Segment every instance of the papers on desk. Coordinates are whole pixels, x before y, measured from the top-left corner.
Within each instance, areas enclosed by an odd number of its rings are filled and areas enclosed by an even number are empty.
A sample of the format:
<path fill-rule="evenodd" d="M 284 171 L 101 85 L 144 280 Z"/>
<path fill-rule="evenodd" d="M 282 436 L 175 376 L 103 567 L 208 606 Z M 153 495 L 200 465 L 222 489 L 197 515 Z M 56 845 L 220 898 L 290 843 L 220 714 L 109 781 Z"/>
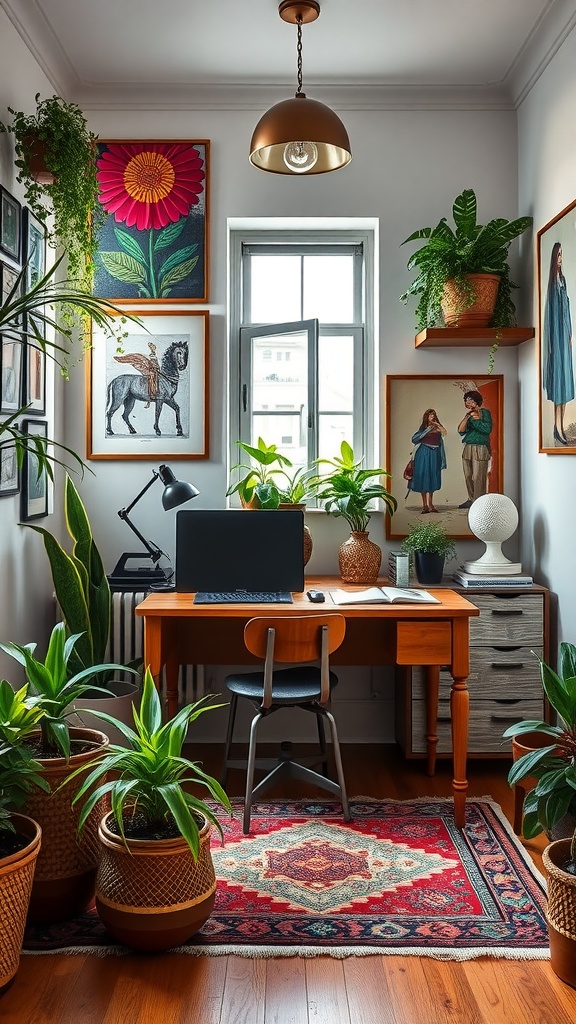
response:
<path fill-rule="evenodd" d="M 347 591 L 340 589 L 330 591 L 333 602 L 337 605 L 364 604 L 380 603 L 384 604 L 393 603 L 441 603 L 439 599 L 425 590 L 413 588 L 381 587 L 374 587 L 361 591 Z"/>

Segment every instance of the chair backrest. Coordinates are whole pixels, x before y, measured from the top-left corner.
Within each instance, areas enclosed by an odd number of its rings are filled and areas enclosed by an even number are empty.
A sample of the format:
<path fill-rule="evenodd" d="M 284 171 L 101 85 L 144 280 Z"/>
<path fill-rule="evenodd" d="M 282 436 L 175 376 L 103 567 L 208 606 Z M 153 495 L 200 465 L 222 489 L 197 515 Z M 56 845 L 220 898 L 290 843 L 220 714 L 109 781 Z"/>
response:
<path fill-rule="evenodd" d="M 244 632 L 244 641 L 247 649 L 261 659 L 266 659 L 269 628 L 275 631 L 274 660 L 286 663 L 303 663 L 317 660 L 321 657 L 322 641 L 322 627 L 326 625 L 328 633 L 327 652 L 331 653 L 339 647 L 343 641 L 346 630 L 346 621 L 343 615 L 337 614 L 320 614 L 297 616 L 260 617 L 251 619 L 246 625 Z"/>

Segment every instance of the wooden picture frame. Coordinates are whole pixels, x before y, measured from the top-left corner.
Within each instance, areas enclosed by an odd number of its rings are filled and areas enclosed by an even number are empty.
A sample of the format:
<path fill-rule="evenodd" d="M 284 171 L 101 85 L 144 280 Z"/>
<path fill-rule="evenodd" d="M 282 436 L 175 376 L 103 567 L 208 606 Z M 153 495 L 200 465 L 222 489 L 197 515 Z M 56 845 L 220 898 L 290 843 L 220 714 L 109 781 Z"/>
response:
<path fill-rule="evenodd" d="M 26 268 L 25 275 L 25 289 L 27 293 L 46 273 L 46 240 L 47 234 L 45 225 L 37 219 L 28 207 L 24 207 L 22 218 L 22 235 L 23 247 L 22 254 L 23 264 Z"/>
<path fill-rule="evenodd" d="M 18 200 L 7 191 L 4 187 L 0 185 L 0 251 L 8 256 L 20 266 L 21 256 L 22 222 L 22 208 Z"/>
<path fill-rule="evenodd" d="M 385 467 L 392 477 L 385 483 L 399 504 L 393 516 L 386 516 L 386 534 L 388 538 L 405 538 L 414 524 L 428 521 L 441 524 L 452 538 L 469 538 L 474 536 L 468 524 L 468 509 L 474 497 L 486 492 L 502 493 L 503 483 L 503 376 L 484 372 L 479 374 L 426 376 L 422 375 L 388 375 L 385 384 L 386 454 Z M 477 406 L 482 410 L 479 421 L 488 441 L 487 451 L 478 453 L 463 443 L 464 434 L 459 433 L 459 428 Z M 412 487 L 414 483 L 431 485 L 439 481 L 440 486 L 426 492 Z M 404 476 L 410 459 L 414 460 L 414 476 L 408 479 Z M 482 404 L 463 397 L 469 392 L 479 392 Z M 436 412 L 436 419 L 430 414 L 426 417 L 428 429 L 422 427 L 426 412 Z M 430 443 L 422 445 L 423 437 L 429 437 Z M 433 511 L 422 511 L 431 504 Z"/>
<path fill-rule="evenodd" d="M 0 414 L 11 414 L 18 411 L 22 405 L 22 369 L 24 345 L 23 340 L 18 341 L 3 335 L 0 341 Z"/>
<path fill-rule="evenodd" d="M 539 309 L 539 452 L 556 455 L 576 455 L 576 396 L 574 372 L 576 365 L 573 346 L 573 335 L 576 324 L 576 200 L 537 232 L 537 265 Z M 573 302 L 572 313 L 569 306 L 571 297 Z"/>
<path fill-rule="evenodd" d="M 120 351 L 115 337 L 106 334 L 93 325 L 92 342 L 87 361 L 87 458 L 109 460 L 205 459 L 209 457 L 209 312 L 195 310 L 154 312 L 148 309 L 130 311 L 142 320 L 142 327 L 127 320 Z"/>
<path fill-rule="evenodd" d="M 18 463 L 16 448 L 12 441 L 6 441 L 0 445 L 0 499 L 20 492 L 20 469 Z M 16 427 L 17 423 L 12 425 Z"/>
<path fill-rule="evenodd" d="M 98 252 L 95 259 L 93 294 L 116 303 L 192 303 L 208 301 L 209 213 L 209 140 L 99 140 L 96 144 L 97 175 L 104 218 L 97 227 Z M 155 169 L 156 183 L 153 190 L 149 186 L 151 168 Z"/>
<path fill-rule="evenodd" d="M 49 479 L 45 469 L 38 476 L 38 460 L 33 452 L 25 452 L 22 474 L 21 509 L 21 521 L 25 522 L 35 519 L 44 517 L 48 515 L 48 495 Z M 22 429 L 25 433 L 44 438 L 48 438 L 48 430 L 46 421 L 31 419 L 25 419 L 22 423 Z"/>
<path fill-rule="evenodd" d="M 25 348 L 24 391 L 24 403 L 31 412 L 45 413 L 46 409 L 46 352 L 30 338 L 27 338 Z"/>

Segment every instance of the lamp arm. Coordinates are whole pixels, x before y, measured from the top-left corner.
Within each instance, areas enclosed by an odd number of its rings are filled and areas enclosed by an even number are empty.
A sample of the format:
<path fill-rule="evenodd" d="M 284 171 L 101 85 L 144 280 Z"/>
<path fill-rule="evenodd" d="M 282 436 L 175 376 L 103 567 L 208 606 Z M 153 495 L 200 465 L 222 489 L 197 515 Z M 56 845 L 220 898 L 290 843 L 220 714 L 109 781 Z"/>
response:
<path fill-rule="evenodd" d="M 159 477 L 159 473 L 153 469 L 153 473 L 152 477 L 128 506 L 117 513 L 122 518 L 127 520 L 127 516 L 136 504 Z M 128 524 L 134 529 L 131 523 Z"/>
<path fill-rule="evenodd" d="M 121 509 L 118 513 L 119 517 L 126 523 L 141 542 L 149 554 L 153 562 L 156 563 L 161 557 L 163 553 L 161 549 L 152 542 L 150 542 L 146 539 L 129 518 L 127 509 Z M 133 501 L 132 505 L 136 503 Z"/>

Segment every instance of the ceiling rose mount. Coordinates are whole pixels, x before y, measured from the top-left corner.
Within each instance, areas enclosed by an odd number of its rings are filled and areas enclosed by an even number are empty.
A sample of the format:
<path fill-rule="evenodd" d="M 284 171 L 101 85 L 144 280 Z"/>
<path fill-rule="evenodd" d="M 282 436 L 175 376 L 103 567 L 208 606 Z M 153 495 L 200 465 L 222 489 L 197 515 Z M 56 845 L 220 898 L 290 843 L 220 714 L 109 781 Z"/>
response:
<path fill-rule="evenodd" d="M 308 98 L 302 90 L 302 25 L 316 20 L 320 14 L 320 4 L 315 0 L 283 0 L 279 5 L 279 14 L 282 20 L 296 25 L 298 30 L 297 49 L 298 88 L 294 98 L 277 103 L 265 113 L 255 128 L 250 145 L 250 162 L 260 169 L 279 174 L 316 174 L 338 169 L 351 161 L 350 142 L 344 125 L 332 109 L 316 100 Z"/>

